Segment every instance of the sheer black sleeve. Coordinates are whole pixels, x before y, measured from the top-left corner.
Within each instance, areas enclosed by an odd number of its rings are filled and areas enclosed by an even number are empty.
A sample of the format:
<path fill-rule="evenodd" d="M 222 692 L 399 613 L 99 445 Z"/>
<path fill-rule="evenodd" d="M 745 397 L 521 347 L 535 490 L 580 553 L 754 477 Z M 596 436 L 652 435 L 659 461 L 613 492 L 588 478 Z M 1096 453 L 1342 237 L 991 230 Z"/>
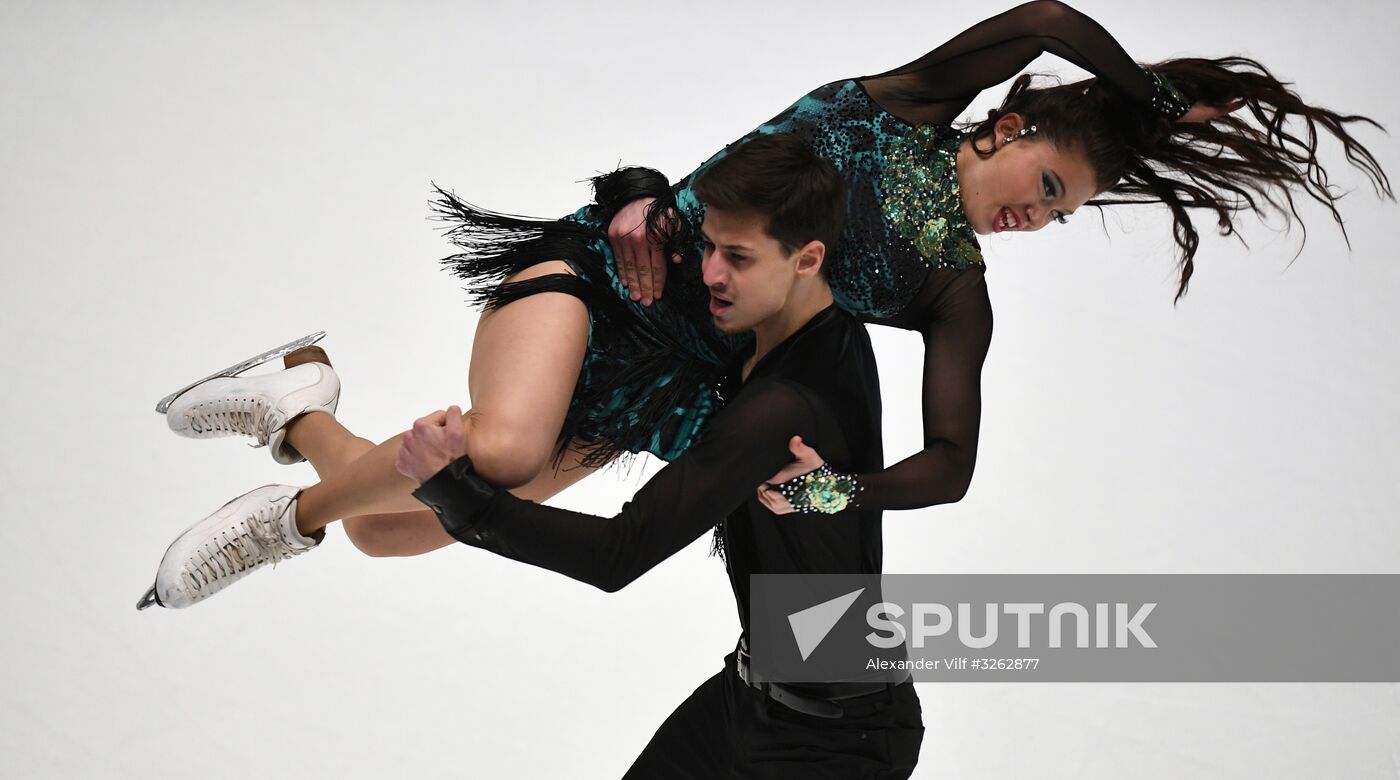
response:
<path fill-rule="evenodd" d="M 925 344 L 922 403 L 924 450 L 880 472 L 857 475 L 863 488 L 860 505 L 874 509 L 910 509 L 959 501 L 967 491 L 974 470 L 981 412 L 980 375 L 990 343 L 993 321 L 983 265 L 961 271 L 933 268 L 916 300 L 896 318 L 875 322 L 921 332 Z"/>
<path fill-rule="evenodd" d="M 817 414 L 820 403 L 799 386 L 781 380 L 761 379 L 753 381 L 710 424 L 702 440 L 660 471 L 615 516 L 607 518 L 539 505 L 515 497 L 477 478 L 464 457 L 422 485 L 414 495 L 435 511 L 446 529 L 459 541 L 568 576 L 610 592 L 620 589 L 690 543 L 755 495 L 755 487 L 792 460 L 787 444 L 792 435 L 813 436 L 838 452 L 830 457 L 842 458 L 843 442 L 829 414 Z"/>
<path fill-rule="evenodd" d="M 918 60 L 885 73 L 860 79 L 872 98 L 887 112 L 915 124 L 951 124 L 980 91 L 1012 78 L 1043 52 L 1050 52 L 1102 78 L 1131 99 L 1149 108 L 1154 92 L 1154 79 L 1139 67 L 1103 27 L 1089 17 L 1056 0 L 1033 0 L 975 25 Z"/>

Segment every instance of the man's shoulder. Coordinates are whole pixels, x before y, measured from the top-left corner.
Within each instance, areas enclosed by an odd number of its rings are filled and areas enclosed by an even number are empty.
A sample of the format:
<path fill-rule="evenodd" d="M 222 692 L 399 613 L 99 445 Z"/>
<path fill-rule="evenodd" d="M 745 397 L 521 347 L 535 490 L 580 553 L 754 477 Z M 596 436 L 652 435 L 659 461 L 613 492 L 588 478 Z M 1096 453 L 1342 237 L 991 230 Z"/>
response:
<path fill-rule="evenodd" d="M 778 374 L 754 378 L 745 384 L 738 398 L 746 400 L 750 404 L 786 404 L 810 402 L 817 397 L 811 388 L 792 378 Z"/>
<path fill-rule="evenodd" d="M 807 365 L 816 364 L 830 366 L 834 371 L 838 366 L 845 370 L 861 370 L 868 367 L 868 363 L 874 360 L 873 349 L 866 325 L 853 315 L 834 306 L 828 316 L 793 345 L 793 352 L 801 354 L 800 362 Z"/>
<path fill-rule="evenodd" d="M 781 347 L 781 353 L 758 374 L 749 379 L 736 399 L 748 398 L 748 406 L 761 406 L 773 409 L 800 404 L 806 410 L 821 411 L 827 408 L 837 396 L 849 395 L 850 383 L 856 380 L 866 384 L 877 375 L 873 350 L 864 324 L 852 315 L 835 307 L 818 314 L 819 319 L 793 337 Z"/>

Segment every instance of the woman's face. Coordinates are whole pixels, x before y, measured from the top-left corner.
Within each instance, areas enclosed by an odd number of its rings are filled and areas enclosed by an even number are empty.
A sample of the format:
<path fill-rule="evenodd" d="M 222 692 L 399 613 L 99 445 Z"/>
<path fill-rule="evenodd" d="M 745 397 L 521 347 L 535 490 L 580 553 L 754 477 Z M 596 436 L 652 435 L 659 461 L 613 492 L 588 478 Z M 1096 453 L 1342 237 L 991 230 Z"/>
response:
<path fill-rule="evenodd" d="M 1095 173 L 1078 150 L 1063 150 L 1032 135 L 1016 137 L 1024 125 L 1020 115 L 1009 114 L 997 122 L 995 136 L 996 152 L 985 160 L 971 151 L 969 140 L 960 151 L 958 165 L 959 183 L 964 209 L 971 226 L 977 234 L 1035 231 L 1056 220 L 1062 221 L 1098 193 Z M 1007 137 L 1016 138 L 1007 144 Z"/>

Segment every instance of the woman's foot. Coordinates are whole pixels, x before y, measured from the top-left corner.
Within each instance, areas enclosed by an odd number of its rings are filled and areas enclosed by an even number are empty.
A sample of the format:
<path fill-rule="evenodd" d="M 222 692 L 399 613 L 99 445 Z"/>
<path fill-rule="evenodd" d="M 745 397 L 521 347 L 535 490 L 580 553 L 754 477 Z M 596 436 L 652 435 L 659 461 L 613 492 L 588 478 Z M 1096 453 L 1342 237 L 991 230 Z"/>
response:
<path fill-rule="evenodd" d="M 168 426 L 177 434 L 192 438 L 212 438 L 233 435 L 254 437 L 258 446 L 267 446 L 277 463 L 293 464 L 303 460 L 303 456 L 286 442 L 287 426 L 300 415 L 312 412 L 336 413 L 340 391 L 340 383 L 324 350 L 314 345 L 291 352 L 284 359 L 285 369 L 270 375 L 219 377 L 197 384 L 176 398 L 166 412 Z"/>
<path fill-rule="evenodd" d="M 138 603 L 138 610 L 157 605 L 168 608 L 183 608 L 205 599 L 258 569 L 298 555 L 317 546 L 325 534 L 319 531 L 314 538 L 299 534 L 296 524 L 296 500 L 302 489 L 287 485 L 268 485 L 254 490 L 230 501 L 217 511 L 186 530 L 169 547 L 159 567 L 155 582 Z"/>

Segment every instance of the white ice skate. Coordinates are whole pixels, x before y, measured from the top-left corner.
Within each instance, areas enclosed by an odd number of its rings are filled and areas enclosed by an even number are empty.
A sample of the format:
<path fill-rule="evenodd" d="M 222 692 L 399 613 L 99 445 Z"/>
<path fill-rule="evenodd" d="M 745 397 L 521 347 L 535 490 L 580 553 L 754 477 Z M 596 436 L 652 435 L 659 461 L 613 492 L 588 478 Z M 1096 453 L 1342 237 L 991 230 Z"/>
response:
<path fill-rule="evenodd" d="M 259 568 L 293 557 L 317 546 L 319 540 L 303 536 L 297 531 L 295 519 L 296 498 L 302 489 L 286 485 L 269 485 L 258 488 L 227 503 L 218 511 L 187 529 L 169 547 L 159 567 L 155 582 L 137 603 L 138 611 L 156 605 L 168 608 L 183 608 L 205 599 Z"/>
<path fill-rule="evenodd" d="M 310 345 L 325 335 L 319 332 L 256 356 L 214 374 L 168 396 L 156 405 L 157 411 L 165 414 L 171 431 L 193 439 L 243 435 L 254 438 L 257 446 L 267 446 L 277 463 L 292 464 L 303 460 L 302 456 L 285 442 L 287 423 L 302 413 L 317 411 L 334 414 L 340 394 L 339 380 L 322 351 Z M 290 367 L 274 373 L 254 376 L 239 376 L 241 372 L 285 355 Z"/>

